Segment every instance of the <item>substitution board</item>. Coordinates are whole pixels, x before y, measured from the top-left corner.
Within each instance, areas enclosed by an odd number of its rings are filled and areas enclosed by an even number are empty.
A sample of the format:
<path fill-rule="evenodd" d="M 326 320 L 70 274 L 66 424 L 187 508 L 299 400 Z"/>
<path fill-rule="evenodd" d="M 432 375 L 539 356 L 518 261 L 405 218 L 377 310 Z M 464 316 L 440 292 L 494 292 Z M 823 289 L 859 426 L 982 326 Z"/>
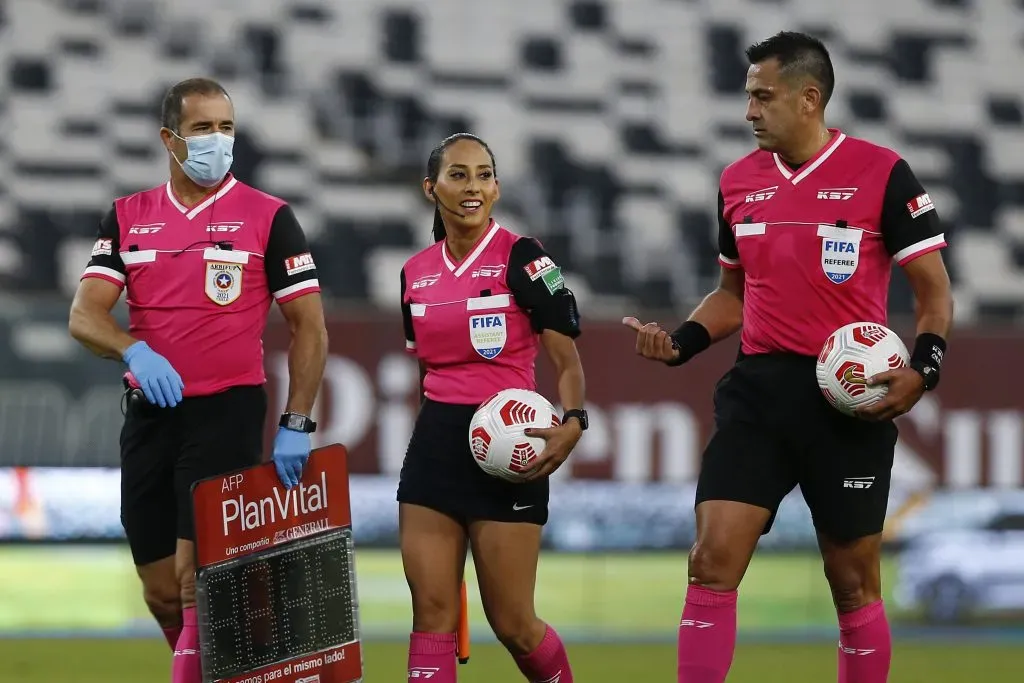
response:
<path fill-rule="evenodd" d="M 354 683 L 362 680 L 362 658 L 359 630 L 346 448 L 339 444 L 312 451 L 299 485 L 288 490 L 280 482 L 272 462 L 200 481 L 193 488 L 197 565 L 196 592 L 204 683 Z"/>

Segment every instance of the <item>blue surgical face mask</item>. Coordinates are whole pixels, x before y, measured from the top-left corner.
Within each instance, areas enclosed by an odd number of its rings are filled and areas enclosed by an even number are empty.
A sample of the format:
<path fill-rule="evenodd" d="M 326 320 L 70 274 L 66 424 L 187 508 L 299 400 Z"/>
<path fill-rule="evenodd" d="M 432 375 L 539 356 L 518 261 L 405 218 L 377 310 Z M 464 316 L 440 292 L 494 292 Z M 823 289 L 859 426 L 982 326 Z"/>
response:
<path fill-rule="evenodd" d="M 175 136 L 185 141 L 187 148 L 187 157 L 184 162 L 178 162 L 187 176 L 198 185 L 209 188 L 215 186 L 221 182 L 227 174 L 232 164 L 234 138 L 220 132 L 183 138 L 172 132 Z"/>

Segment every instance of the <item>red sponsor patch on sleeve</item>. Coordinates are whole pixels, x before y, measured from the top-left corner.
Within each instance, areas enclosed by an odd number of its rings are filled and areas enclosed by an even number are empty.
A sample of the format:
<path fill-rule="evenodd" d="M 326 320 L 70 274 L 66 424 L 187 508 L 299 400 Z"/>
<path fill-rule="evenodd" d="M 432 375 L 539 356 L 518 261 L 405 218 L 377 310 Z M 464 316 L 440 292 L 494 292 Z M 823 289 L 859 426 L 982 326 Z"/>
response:
<path fill-rule="evenodd" d="M 544 256 L 533 261 L 523 268 L 531 281 L 534 281 L 556 266 L 549 256 Z"/>
<path fill-rule="evenodd" d="M 914 199 L 907 203 L 908 210 L 912 218 L 915 218 L 934 209 L 934 205 L 928 193 L 924 193 L 914 198 Z"/>
<path fill-rule="evenodd" d="M 100 238 L 95 242 L 91 252 L 91 256 L 112 255 L 112 240 L 108 238 Z"/>
<path fill-rule="evenodd" d="M 290 276 L 307 271 L 312 270 L 316 268 L 314 261 L 310 253 L 307 252 L 284 259 L 284 265 L 287 276 Z"/>

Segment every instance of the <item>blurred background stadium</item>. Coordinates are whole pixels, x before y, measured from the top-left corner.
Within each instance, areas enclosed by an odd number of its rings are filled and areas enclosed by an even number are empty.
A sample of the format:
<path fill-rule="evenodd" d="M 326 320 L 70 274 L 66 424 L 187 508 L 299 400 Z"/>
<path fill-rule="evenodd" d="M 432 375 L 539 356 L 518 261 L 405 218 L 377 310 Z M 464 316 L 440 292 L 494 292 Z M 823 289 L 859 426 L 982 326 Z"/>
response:
<path fill-rule="evenodd" d="M 672 377 L 636 359 L 618 317 L 633 312 L 668 323 L 681 317 L 716 281 L 714 198 L 720 169 L 753 147 L 744 112 L 745 45 L 784 28 L 811 31 L 829 45 L 839 79 L 828 122 L 900 151 L 922 179 L 947 223 L 958 324 L 941 386 L 903 420 L 891 501 L 883 581 L 898 637 L 892 681 L 1012 681 L 1024 670 L 1024 343 L 1024 4 L 1018 0 L 496 0 L 0 0 L 0 678 L 4 683 L 164 681 L 167 650 L 144 608 L 120 529 L 117 441 L 120 419 L 118 367 L 92 358 L 66 335 L 66 312 L 100 217 L 114 197 L 164 182 L 168 162 L 157 139 L 159 97 L 176 80 L 200 74 L 218 78 L 233 95 L 239 126 L 234 171 L 240 179 L 291 201 L 311 240 L 330 310 L 332 353 L 318 410 L 319 443 L 344 442 L 351 450 L 359 586 L 369 682 L 402 680 L 410 608 L 397 552 L 396 476 L 415 414 L 416 366 L 403 352 L 396 304 L 400 264 L 429 240 L 431 210 L 418 191 L 428 150 L 445 135 L 465 129 L 483 136 L 495 150 L 504 192 L 497 216 L 514 229 L 539 236 L 561 264 L 586 316 L 582 348 L 594 425 L 554 484 L 538 597 L 541 612 L 575 642 L 571 653 L 581 682 L 672 680 L 675 634 L 685 581 L 685 553 L 693 537 L 693 482 L 709 427 L 711 387 L 728 366 L 736 347 L 727 343 Z M 834 681 L 836 627 L 807 509 L 792 495 L 752 566 L 741 592 L 741 645 L 731 681 Z M 483 614 L 474 606 L 475 659 L 459 673 L 467 682 L 518 680 L 512 666 L 489 641 Z M 273 415 L 283 401 L 285 332 L 275 318 L 266 338 Z M 912 301 L 898 274 L 892 292 L 893 326 L 912 336 Z"/>

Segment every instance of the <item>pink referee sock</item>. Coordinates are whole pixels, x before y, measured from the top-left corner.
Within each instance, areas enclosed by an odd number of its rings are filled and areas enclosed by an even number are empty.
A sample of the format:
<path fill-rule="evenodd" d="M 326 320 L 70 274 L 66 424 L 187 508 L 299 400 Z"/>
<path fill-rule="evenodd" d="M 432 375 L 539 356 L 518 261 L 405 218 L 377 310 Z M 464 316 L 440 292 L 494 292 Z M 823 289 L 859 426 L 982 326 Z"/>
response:
<path fill-rule="evenodd" d="M 411 634 L 408 658 L 408 682 L 413 683 L 421 683 L 427 680 L 431 683 L 457 683 L 456 654 L 456 637 L 454 633 L 437 634 L 433 633 L 414 632 Z"/>
<path fill-rule="evenodd" d="M 549 624 L 542 641 L 534 651 L 525 655 L 516 656 L 515 660 L 520 670 L 530 683 L 573 683 L 573 676 L 564 645 L 557 633 Z"/>
<path fill-rule="evenodd" d="M 684 609 L 680 623 L 678 639 L 677 683 L 724 683 L 733 659 L 736 641 L 737 619 L 736 615 L 737 591 L 719 592 L 696 585 L 690 585 L 687 590 Z"/>
<path fill-rule="evenodd" d="M 852 612 L 839 614 L 840 639 L 838 653 L 838 683 L 886 683 L 891 663 L 891 634 L 885 613 L 883 602 L 879 600 Z"/>
<path fill-rule="evenodd" d="M 202 676 L 196 607 L 186 607 L 183 611 L 183 626 L 174 650 L 172 665 L 171 683 L 202 683 Z"/>

